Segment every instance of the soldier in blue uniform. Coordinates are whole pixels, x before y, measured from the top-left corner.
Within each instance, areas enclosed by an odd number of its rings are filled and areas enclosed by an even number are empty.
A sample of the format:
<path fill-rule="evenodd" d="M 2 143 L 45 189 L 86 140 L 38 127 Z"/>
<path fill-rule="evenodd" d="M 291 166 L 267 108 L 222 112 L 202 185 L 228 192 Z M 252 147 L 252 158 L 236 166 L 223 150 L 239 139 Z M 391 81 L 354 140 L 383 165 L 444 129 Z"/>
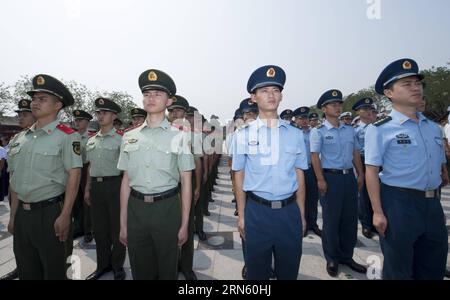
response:
<path fill-rule="evenodd" d="M 304 210 L 305 195 L 303 170 L 308 169 L 305 145 L 302 133 L 285 121 L 279 119 L 277 110 L 282 99 L 282 92 L 286 78 L 285 72 L 278 66 L 265 66 L 256 70 L 251 76 L 246 87 L 251 96 L 252 102 L 257 103 L 259 110 L 259 118 L 244 128 L 236 132 L 232 142 L 233 163 L 232 168 L 235 173 L 236 194 L 239 214 L 238 223 L 239 231 L 246 243 L 245 250 L 247 270 L 247 280 L 268 280 L 271 275 L 272 255 L 274 256 L 276 277 L 281 280 L 297 279 L 302 251 L 302 234 L 305 227 Z"/>
<path fill-rule="evenodd" d="M 280 117 L 281 119 L 286 121 L 290 123 L 292 121 L 293 115 L 293 111 L 289 109 L 287 109 L 281 112 Z"/>
<path fill-rule="evenodd" d="M 250 98 L 246 98 L 240 103 L 239 110 L 241 112 L 243 121 L 246 123 L 248 123 L 255 120 L 258 116 L 258 108 L 257 104 L 252 102 Z"/>
<path fill-rule="evenodd" d="M 423 96 L 423 77 L 419 72 L 419 67 L 414 60 L 406 58 L 395 61 L 387 66 L 380 74 L 375 86 L 377 93 L 385 96 L 391 100 L 393 107 L 391 112 L 388 116 L 369 126 L 366 132 L 365 143 L 366 182 L 374 213 L 373 222 L 380 236 L 380 244 L 384 256 L 383 279 L 443 279 L 445 273 L 448 247 L 448 239 L 445 218 L 440 201 L 439 189 L 442 182 L 441 174 L 448 183 L 448 175 L 441 172 L 446 162 L 443 145 L 442 133 L 438 125 L 417 112 L 417 108 Z"/>
<path fill-rule="evenodd" d="M 355 130 L 356 138 L 360 147 L 361 161 L 364 162 L 365 160 L 364 155 L 364 151 L 365 135 L 367 127 L 374 121 L 373 117 L 374 103 L 373 99 L 369 97 L 364 97 L 356 102 L 352 107 L 352 110 L 357 112 L 359 117 L 359 121 L 357 126 L 355 126 Z M 365 182 L 358 196 L 358 209 L 359 219 L 361 223 L 362 227 L 362 234 L 367 238 L 372 239 L 374 230 L 372 222 L 373 213 Z"/>
<path fill-rule="evenodd" d="M 311 113 L 309 115 L 308 114 L 309 124 L 311 128 L 315 128 L 320 125 L 319 119 L 319 115 L 316 113 Z"/>
<path fill-rule="evenodd" d="M 352 121 L 353 121 L 352 114 L 351 112 L 345 112 L 343 113 L 339 116 L 339 120 L 345 124 L 347 125 L 351 125 Z"/>
<path fill-rule="evenodd" d="M 306 149 L 307 154 L 308 170 L 305 171 L 305 184 L 306 188 L 305 205 L 305 214 L 306 224 L 305 235 L 307 235 L 308 230 L 312 230 L 314 233 L 320 237 L 322 233 L 317 224 L 318 206 L 318 200 L 319 198 L 317 184 L 317 180 L 311 165 L 310 138 L 311 128 L 309 125 L 309 121 L 308 117 L 311 110 L 307 107 L 300 107 L 293 112 L 293 115 L 296 126 L 298 128 L 302 131 L 304 138 Z"/>
<path fill-rule="evenodd" d="M 342 93 L 337 90 L 331 90 L 324 93 L 320 98 L 317 104 L 317 108 L 322 110 L 326 116 L 324 124 L 312 130 L 310 139 L 311 147 L 312 163 L 317 179 L 318 187 L 321 198 L 323 221 L 322 246 L 327 263 L 327 271 L 330 276 L 334 277 L 338 275 L 338 265 L 343 264 L 348 266 L 356 272 L 365 273 L 367 268 L 355 262 L 352 257 L 357 238 L 357 201 L 358 189 L 362 186 L 364 176 L 358 144 L 356 140 L 353 127 L 340 123 L 338 119 L 342 109 Z M 358 178 L 354 176 L 353 165 L 356 169 Z"/>

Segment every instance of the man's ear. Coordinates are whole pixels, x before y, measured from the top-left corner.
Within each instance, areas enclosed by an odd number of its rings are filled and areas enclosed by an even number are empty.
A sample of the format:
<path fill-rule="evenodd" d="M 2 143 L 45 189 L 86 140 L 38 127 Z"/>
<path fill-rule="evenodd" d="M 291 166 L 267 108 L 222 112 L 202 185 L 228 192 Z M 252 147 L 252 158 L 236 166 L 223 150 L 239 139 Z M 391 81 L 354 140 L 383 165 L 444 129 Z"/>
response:
<path fill-rule="evenodd" d="M 173 98 L 169 96 L 167 102 L 166 103 L 166 107 L 168 107 L 172 105 L 173 103 Z"/>
<path fill-rule="evenodd" d="M 113 113 L 113 121 L 117 119 L 117 114 L 115 113 Z"/>
<path fill-rule="evenodd" d="M 256 94 L 254 93 L 251 94 L 251 98 L 250 98 L 252 103 L 257 104 L 256 98 Z"/>
<path fill-rule="evenodd" d="M 62 110 L 64 108 L 64 104 L 63 103 L 60 99 L 55 97 L 57 101 L 55 101 L 55 103 L 58 109 L 58 112 Z"/>
<path fill-rule="evenodd" d="M 393 87 L 389 88 L 384 89 L 384 94 L 387 98 L 391 99 L 393 95 L 393 90 L 392 92 Z"/>
<path fill-rule="evenodd" d="M 324 114 L 326 110 L 326 108 L 327 107 L 323 106 L 322 105 L 321 110 Z"/>

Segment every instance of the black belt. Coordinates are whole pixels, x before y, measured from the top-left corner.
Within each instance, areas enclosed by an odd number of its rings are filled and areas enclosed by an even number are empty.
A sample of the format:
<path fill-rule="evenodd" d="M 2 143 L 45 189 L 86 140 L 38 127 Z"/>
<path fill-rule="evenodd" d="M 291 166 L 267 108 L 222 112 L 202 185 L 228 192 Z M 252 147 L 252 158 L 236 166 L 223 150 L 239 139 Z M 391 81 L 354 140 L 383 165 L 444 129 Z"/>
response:
<path fill-rule="evenodd" d="M 110 181 L 121 177 L 120 174 L 119 176 L 115 176 L 99 177 L 91 177 L 92 179 L 92 181 L 99 182 Z"/>
<path fill-rule="evenodd" d="M 154 194 L 144 194 L 132 189 L 130 195 L 146 203 L 152 203 L 163 200 L 168 199 L 174 196 L 179 193 L 179 188 L 177 187 L 175 188 L 162 193 Z"/>
<path fill-rule="evenodd" d="M 439 198 L 440 194 L 439 189 L 427 191 L 423 191 L 414 189 L 406 188 L 391 186 L 384 184 L 382 184 L 388 187 L 393 188 L 399 190 L 403 192 L 409 193 L 419 197 L 430 199 Z"/>
<path fill-rule="evenodd" d="M 326 173 L 339 174 L 343 175 L 350 174 L 353 172 L 353 169 L 347 169 L 343 170 L 337 169 L 323 169 L 323 172 Z"/>
<path fill-rule="evenodd" d="M 290 204 L 296 200 L 296 195 L 295 193 L 290 197 L 286 199 L 278 201 L 270 201 L 256 195 L 252 192 L 247 192 L 247 199 L 249 199 L 259 204 L 267 206 L 273 209 L 280 209 Z"/>
<path fill-rule="evenodd" d="M 53 205 L 62 201 L 63 201 L 63 195 L 59 195 L 61 196 L 54 197 L 49 199 L 34 203 L 27 203 L 21 200 L 19 200 L 20 204 L 24 210 L 30 211 L 32 210 L 45 208 Z"/>

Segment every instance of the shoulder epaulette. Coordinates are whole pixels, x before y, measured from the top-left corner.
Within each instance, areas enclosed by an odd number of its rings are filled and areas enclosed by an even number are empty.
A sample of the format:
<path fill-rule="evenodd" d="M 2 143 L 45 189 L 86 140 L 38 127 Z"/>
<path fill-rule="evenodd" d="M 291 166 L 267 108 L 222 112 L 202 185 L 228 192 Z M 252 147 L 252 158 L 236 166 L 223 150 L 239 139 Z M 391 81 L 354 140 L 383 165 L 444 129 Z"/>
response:
<path fill-rule="evenodd" d="M 244 129 L 250 126 L 248 125 L 250 124 L 246 123 L 244 124 L 237 129 L 239 131 Z"/>
<path fill-rule="evenodd" d="M 89 139 L 90 138 L 96 135 L 98 133 L 96 132 L 89 132 L 88 135 Z"/>
<path fill-rule="evenodd" d="M 57 128 L 61 131 L 67 134 L 72 134 L 76 132 L 76 131 L 69 127 L 65 125 L 61 124 L 57 125 L 56 128 Z"/>
<path fill-rule="evenodd" d="M 391 121 L 392 119 L 392 117 L 388 116 L 384 118 L 377 121 L 378 122 L 373 123 L 374 126 L 378 127 Z"/>
<path fill-rule="evenodd" d="M 125 135 L 124 134 L 124 131 L 120 130 L 116 130 L 116 133 L 121 136 Z"/>
<path fill-rule="evenodd" d="M 125 133 L 126 133 L 135 129 L 139 127 L 140 126 L 142 125 L 135 125 L 137 126 L 133 126 L 128 128 L 123 131 Z"/>
<path fill-rule="evenodd" d="M 290 126 L 296 129 L 301 130 L 303 130 L 301 128 L 291 123 L 290 125 L 289 123 Z"/>

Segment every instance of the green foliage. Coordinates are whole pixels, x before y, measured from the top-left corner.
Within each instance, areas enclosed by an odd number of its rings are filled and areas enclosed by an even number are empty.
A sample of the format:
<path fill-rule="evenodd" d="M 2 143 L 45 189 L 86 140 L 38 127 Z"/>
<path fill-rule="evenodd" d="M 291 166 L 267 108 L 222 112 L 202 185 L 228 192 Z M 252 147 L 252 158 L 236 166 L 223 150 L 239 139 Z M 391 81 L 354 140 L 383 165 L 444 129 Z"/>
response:
<path fill-rule="evenodd" d="M 442 116 L 446 114 L 447 109 L 450 104 L 450 69 L 445 66 L 443 67 L 435 67 L 422 71 L 422 73 L 425 77 L 424 81 L 425 85 L 424 93 L 427 99 L 426 115 L 431 116 Z M 380 112 L 389 111 L 391 108 L 391 104 L 390 100 L 377 94 L 372 85 L 372 87 L 358 91 L 347 96 L 344 99 L 343 111 L 351 111 L 351 108 L 355 102 L 364 97 L 369 97 L 373 98 Z M 322 112 L 312 105 L 311 110 L 318 113 L 321 117 Z"/>
<path fill-rule="evenodd" d="M 97 97 L 106 97 L 111 99 L 121 106 L 123 112 L 118 116 L 126 124 L 132 120 L 129 115 L 129 111 L 136 106 L 131 96 L 125 92 L 121 92 L 113 91 L 109 92 L 103 91 L 92 91 L 83 84 L 75 81 L 67 81 L 61 80 L 68 88 L 74 97 L 75 101 L 74 105 L 64 109 L 64 113 L 59 116 L 64 121 L 68 121 L 72 120 L 72 112 L 76 109 L 81 109 L 94 114 L 95 109 L 94 102 Z M 14 109 L 16 109 L 18 101 L 23 98 L 30 99 L 26 92 L 32 89 L 32 77 L 27 75 L 21 77 L 13 85 L 9 87 L 2 83 L 0 83 L 0 114 L 13 114 Z"/>

